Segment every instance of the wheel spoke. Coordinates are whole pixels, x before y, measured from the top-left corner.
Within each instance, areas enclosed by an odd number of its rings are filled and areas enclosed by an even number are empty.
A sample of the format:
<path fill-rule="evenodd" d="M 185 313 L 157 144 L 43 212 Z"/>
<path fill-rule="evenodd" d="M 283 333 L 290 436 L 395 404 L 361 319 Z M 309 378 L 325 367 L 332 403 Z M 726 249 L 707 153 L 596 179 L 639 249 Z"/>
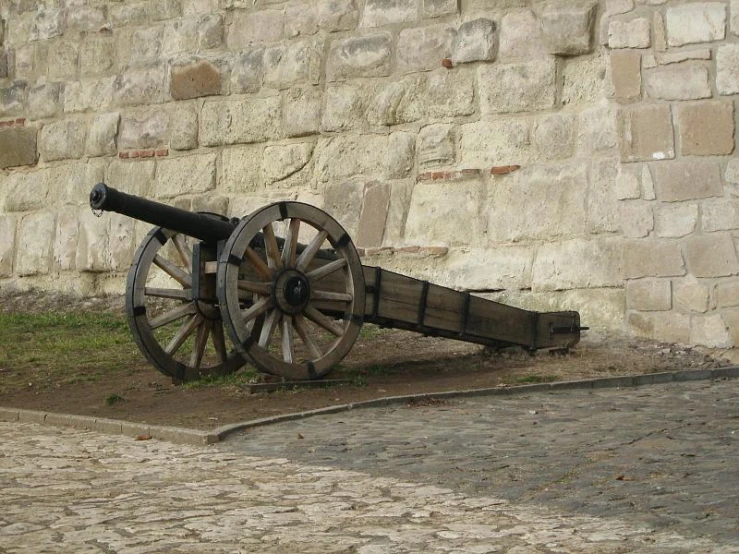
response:
<path fill-rule="evenodd" d="M 191 289 L 171 289 L 147 287 L 145 289 L 145 295 L 153 297 L 173 299 L 177 300 L 190 301 L 192 298 L 192 293 Z"/>
<path fill-rule="evenodd" d="M 271 283 L 267 282 L 261 282 L 246 280 L 239 280 L 237 283 L 237 289 L 256 293 L 265 296 L 271 294 Z"/>
<path fill-rule="evenodd" d="M 293 217 L 290 221 L 289 227 L 286 239 L 283 245 L 282 258 L 281 256 L 282 265 L 286 267 L 294 267 L 295 263 L 299 232 L 301 220 Z"/>
<path fill-rule="evenodd" d="M 292 329 L 293 325 L 291 315 L 284 314 L 282 321 L 282 348 L 283 358 L 286 363 L 293 363 L 294 339 L 293 340 Z"/>
<path fill-rule="evenodd" d="M 245 253 L 257 273 L 266 280 L 271 280 L 272 275 L 272 271 L 268 266 L 262 259 L 251 247 L 247 247 Z"/>
<path fill-rule="evenodd" d="M 342 336 L 344 333 L 344 329 L 333 320 L 324 315 L 311 305 L 308 305 L 305 309 L 304 313 L 312 321 L 338 337 Z"/>
<path fill-rule="evenodd" d="M 227 359 L 227 351 L 223 329 L 221 320 L 219 319 L 213 323 L 211 331 L 211 339 L 215 350 L 221 363 L 225 362 Z"/>
<path fill-rule="evenodd" d="M 347 262 L 345 258 L 340 258 L 310 272 L 306 274 L 310 281 L 313 283 L 347 266 Z"/>
<path fill-rule="evenodd" d="M 262 297 L 254 304 L 250 308 L 241 311 L 242 318 L 245 323 L 250 321 L 254 319 L 272 307 L 273 303 L 271 297 Z"/>
<path fill-rule="evenodd" d="M 260 347 L 267 349 L 271 341 L 273 335 L 281 319 L 281 312 L 277 309 L 273 309 L 267 316 L 261 331 L 258 343 Z"/>
<path fill-rule="evenodd" d="M 299 271 L 304 271 L 313 259 L 323 243 L 329 235 L 325 230 L 321 230 L 313 239 L 310 243 L 297 259 L 296 266 Z"/>
<path fill-rule="evenodd" d="M 353 295 L 347 293 L 343 293 L 327 291 L 313 290 L 311 293 L 311 298 L 314 300 L 335 301 L 349 303 L 353 301 Z"/>
<path fill-rule="evenodd" d="M 192 250 L 187 244 L 184 236 L 180 234 L 176 234 L 173 238 L 173 242 L 176 249 L 185 267 L 191 267 L 192 263 Z"/>
<path fill-rule="evenodd" d="M 166 353 L 171 356 L 179 349 L 198 326 L 202 322 L 203 318 L 200 314 L 196 314 L 182 325 L 165 349 Z"/>
<path fill-rule="evenodd" d="M 200 368 L 210 332 L 213 322 L 204 318 L 202 323 L 198 328 L 194 346 L 190 361 L 190 366 L 196 369 Z"/>
<path fill-rule="evenodd" d="M 191 303 L 187 303 L 176 307 L 169 311 L 152 318 L 149 322 L 150 329 L 156 329 L 186 316 L 194 314 L 196 311 L 195 305 Z"/>
<path fill-rule="evenodd" d="M 309 335 L 306 323 L 304 317 L 301 315 L 296 315 L 293 319 L 294 326 L 298 335 L 302 341 L 308 348 L 314 360 L 322 357 L 323 355 L 320 349 Z"/>
<path fill-rule="evenodd" d="M 191 288 L 192 284 L 191 276 L 182 269 L 160 255 L 158 253 L 153 260 L 156 265 L 171 277 L 181 284 L 184 288 Z"/>
<path fill-rule="evenodd" d="M 282 269 L 282 264 L 280 254 L 272 223 L 270 223 L 263 229 L 265 240 L 265 245 L 267 253 L 267 259 L 270 268 Z"/>

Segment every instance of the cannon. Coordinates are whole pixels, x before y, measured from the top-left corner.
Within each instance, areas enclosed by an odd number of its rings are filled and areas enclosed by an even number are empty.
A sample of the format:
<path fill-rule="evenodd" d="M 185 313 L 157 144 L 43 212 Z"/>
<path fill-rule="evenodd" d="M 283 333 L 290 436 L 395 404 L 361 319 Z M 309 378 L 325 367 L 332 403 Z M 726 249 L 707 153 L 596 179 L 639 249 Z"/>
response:
<path fill-rule="evenodd" d="M 517 345 L 530 350 L 571 347 L 581 339 L 580 315 L 574 311 L 542 313 L 525 310 L 372 266 L 364 266 L 350 236 L 336 220 L 318 207 L 294 201 L 275 202 L 237 220 L 210 213 L 194 213 L 125 193 L 101 183 L 90 192 L 90 207 L 98 213 L 113 211 L 154 225 L 136 251 L 128 276 L 125 296 L 127 321 L 142 353 L 157 369 L 178 383 L 210 375 L 234 373 L 248 361 L 261 371 L 290 380 L 322 379 L 350 352 L 364 322 L 498 348 Z"/>

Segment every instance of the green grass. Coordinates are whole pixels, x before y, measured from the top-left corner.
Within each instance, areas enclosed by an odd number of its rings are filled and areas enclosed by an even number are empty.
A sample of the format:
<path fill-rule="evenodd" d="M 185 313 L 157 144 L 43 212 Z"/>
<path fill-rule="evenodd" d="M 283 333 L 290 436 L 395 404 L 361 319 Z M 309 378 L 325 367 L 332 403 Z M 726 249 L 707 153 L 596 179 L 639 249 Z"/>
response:
<path fill-rule="evenodd" d="M 118 403 L 123 402 L 126 400 L 120 395 L 116 393 L 115 393 L 108 395 L 105 399 L 105 401 L 106 405 L 111 406 Z"/>
<path fill-rule="evenodd" d="M 248 366 L 234 373 L 226 375 L 206 375 L 195 381 L 186 382 L 183 386 L 189 389 L 199 389 L 209 387 L 239 387 L 251 383 L 257 374 L 256 370 L 250 366 Z"/>

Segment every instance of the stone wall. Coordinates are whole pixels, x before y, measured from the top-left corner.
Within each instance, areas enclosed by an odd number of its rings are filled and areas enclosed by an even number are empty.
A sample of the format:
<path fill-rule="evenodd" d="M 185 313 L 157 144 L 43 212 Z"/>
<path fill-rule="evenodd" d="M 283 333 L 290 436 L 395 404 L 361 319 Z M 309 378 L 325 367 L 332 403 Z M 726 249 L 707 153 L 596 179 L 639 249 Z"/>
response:
<path fill-rule="evenodd" d="M 739 98 L 739 0 L 694 1 L 664 0 L 551 1 L 515 0 L 4 0 L 0 14 L 0 286 L 10 288 L 56 288 L 83 294 L 122 291 L 126 268 L 146 227 L 110 213 L 98 220 L 86 205 L 88 190 L 98 181 L 185 207 L 241 215 L 278 199 L 297 199 L 321 206 L 344 223 L 368 262 L 527 307 L 581 310 L 585 323 L 672 341 L 727 347 L 739 344 L 739 160 L 735 151 Z"/>

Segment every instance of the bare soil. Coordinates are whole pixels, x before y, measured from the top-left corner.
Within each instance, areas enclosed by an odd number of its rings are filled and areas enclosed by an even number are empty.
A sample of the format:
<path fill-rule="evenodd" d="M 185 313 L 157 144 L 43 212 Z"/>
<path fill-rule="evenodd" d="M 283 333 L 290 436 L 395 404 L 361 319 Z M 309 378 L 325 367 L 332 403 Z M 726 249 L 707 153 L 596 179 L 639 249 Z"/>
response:
<path fill-rule="evenodd" d="M 675 370 L 712 368 L 732 365 L 730 352 L 713 352 L 630 337 L 610 336 L 595 330 L 586 332 L 580 344 L 568 352 L 539 352 L 533 355 L 516 348 L 492 352 L 478 346 L 442 339 L 425 337 L 411 332 L 375 328 L 364 332 L 347 357 L 328 379 L 344 379 L 347 383 L 308 388 L 288 388 L 274 392 L 250 393 L 247 387 L 227 382 L 209 386 L 177 386 L 146 363 L 142 355 L 134 353 L 123 371 L 112 372 L 93 382 L 55 383 L 43 387 L 28 385 L 5 388 L 0 396 L 0 406 L 111 418 L 158 425 L 172 425 L 203 429 L 270 416 L 385 397 L 444 391 L 474 389 L 530 383 L 640 374 Z M 54 293 L 7 293 L 0 297 L 0 311 L 18 313 L 101 311 L 123 313 L 123 299 L 116 297 L 92 298 L 75 301 Z"/>

